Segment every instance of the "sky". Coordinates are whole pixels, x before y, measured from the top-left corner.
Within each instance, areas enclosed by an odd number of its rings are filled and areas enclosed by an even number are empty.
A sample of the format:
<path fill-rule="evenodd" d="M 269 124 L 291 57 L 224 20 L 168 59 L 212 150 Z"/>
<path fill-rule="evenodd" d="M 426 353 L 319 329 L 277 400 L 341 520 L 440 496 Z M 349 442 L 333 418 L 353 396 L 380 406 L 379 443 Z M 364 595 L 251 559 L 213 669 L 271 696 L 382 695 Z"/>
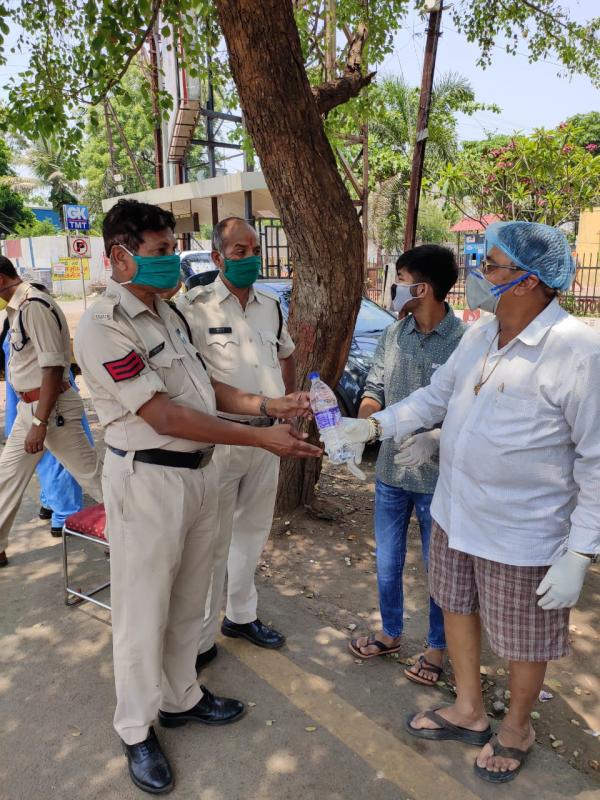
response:
<path fill-rule="evenodd" d="M 548 56 L 548 62 L 528 63 L 526 42 L 517 49 L 525 55 L 508 55 L 502 46 L 494 47 L 492 65 L 486 71 L 475 65 L 479 50 L 456 31 L 449 14 L 442 18 L 442 35 L 439 42 L 436 64 L 436 74 L 452 71 L 467 77 L 473 87 L 477 101 L 496 104 L 501 108 L 501 113 L 479 112 L 472 116 L 460 115 L 458 130 L 460 139 L 483 139 L 487 131 L 500 133 L 529 132 L 538 127 L 553 127 L 571 115 L 600 109 L 600 90 L 595 88 L 587 77 L 580 75 L 569 78 L 557 76 L 559 69 L 556 57 Z M 421 79 L 426 22 L 411 12 L 406 24 L 396 37 L 394 51 L 379 69 L 379 74 L 403 74 L 406 80 L 419 87 Z M 589 20 L 600 13 L 600 0 L 563 0 L 562 4 L 577 21 Z"/>

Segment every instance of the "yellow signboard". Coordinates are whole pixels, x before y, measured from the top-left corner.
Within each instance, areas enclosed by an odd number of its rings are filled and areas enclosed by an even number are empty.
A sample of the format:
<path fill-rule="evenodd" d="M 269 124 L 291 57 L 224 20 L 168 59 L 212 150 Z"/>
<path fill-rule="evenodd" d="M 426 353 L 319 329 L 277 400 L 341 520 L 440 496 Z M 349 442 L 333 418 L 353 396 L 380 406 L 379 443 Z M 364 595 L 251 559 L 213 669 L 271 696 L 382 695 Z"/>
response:
<path fill-rule="evenodd" d="M 90 280 L 90 270 L 89 259 L 67 258 L 59 258 L 57 264 L 53 266 L 53 280 L 77 280 L 81 279 L 81 265 L 83 268 L 83 276 L 84 280 Z"/>

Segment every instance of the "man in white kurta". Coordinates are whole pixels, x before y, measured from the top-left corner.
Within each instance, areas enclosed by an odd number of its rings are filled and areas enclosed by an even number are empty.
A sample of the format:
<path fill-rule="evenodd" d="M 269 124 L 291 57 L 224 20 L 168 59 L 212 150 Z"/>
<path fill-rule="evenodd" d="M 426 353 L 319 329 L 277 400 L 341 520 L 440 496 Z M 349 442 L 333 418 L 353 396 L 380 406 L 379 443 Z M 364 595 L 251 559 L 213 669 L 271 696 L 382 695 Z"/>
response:
<path fill-rule="evenodd" d="M 468 305 L 496 313 L 496 318 L 469 329 L 448 361 L 434 375 L 431 384 L 367 420 L 347 420 L 345 427 L 349 443 L 390 436 L 399 441 L 411 431 L 443 422 L 440 450 L 440 474 L 430 512 L 436 524 L 432 533 L 429 574 L 431 594 L 443 610 L 448 645 L 457 681 L 457 699 L 453 706 L 409 716 L 407 727 L 410 734 L 429 739 L 452 739 L 484 746 L 474 766 L 478 775 L 489 782 L 505 782 L 515 777 L 536 740 L 529 716 L 543 683 L 547 661 L 567 655 L 569 609 L 577 602 L 587 569 L 600 551 L 600 434 L 600 336 L 562 309 L 555 294 L 569 288 L 575 273 L 567 241 L 561 232 L 541 224 L 516 222 L 491 225 L 486 234 L 487 256 L 482 271 L 472 271 L 467 278 Z M 480 692 L 480 629 L 482 624 L 493 650 L 510 661 L 511 707 L 493 741 Z"/>

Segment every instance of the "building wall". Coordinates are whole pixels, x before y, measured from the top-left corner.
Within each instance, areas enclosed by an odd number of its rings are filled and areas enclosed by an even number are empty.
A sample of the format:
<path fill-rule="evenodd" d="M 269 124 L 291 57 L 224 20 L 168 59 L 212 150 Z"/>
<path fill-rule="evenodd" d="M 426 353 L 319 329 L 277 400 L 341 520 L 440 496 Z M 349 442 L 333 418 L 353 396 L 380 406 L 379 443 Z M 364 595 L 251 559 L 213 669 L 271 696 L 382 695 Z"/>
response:
<path fill-rule="evenodd" d="M 52 236 L 30 237 L 17 240 L 4 241 L 0 242 L 1 252 L 12 260 L 22 277 L 40 280 L 46 283 L 45 277 L 50 278 L 50 272 L 55 264 L 59 264 L 59 259 L 68 257 L 67 241 L 66 236 Z M 105 266 L 103 238 L 96 236 L 91 236 L 91 257 L 86 265 L 84 260 L 84 266 L 89 266 L 89 278 L 84 281 L 87 290 L 90 284 L 106 284 L 107 273 Z M 53 275 L 53 289 L 55 293 L 82 296 L 83 290 L 81 279 L 73 280 L 62 279 L 59 275 Z M 13 254 L 20 249 L 20 255 Z"/>
<path fill-rule="evenodd" d="M 576 247 L 578 262 L 582 265 L 589 265 L 596 266 L 598 257 L 600 256 L 600 207 L 595 207 L 593 210 L 583 211 L 580 216 Z"/>
<path fill-rule="evenodd" d="M 32 206 L 28 206 L 38 221 L 50 221 L 58 229 L 62 229 L 62 222 L 58 213 L 52 209 L 38 207 Z"/>

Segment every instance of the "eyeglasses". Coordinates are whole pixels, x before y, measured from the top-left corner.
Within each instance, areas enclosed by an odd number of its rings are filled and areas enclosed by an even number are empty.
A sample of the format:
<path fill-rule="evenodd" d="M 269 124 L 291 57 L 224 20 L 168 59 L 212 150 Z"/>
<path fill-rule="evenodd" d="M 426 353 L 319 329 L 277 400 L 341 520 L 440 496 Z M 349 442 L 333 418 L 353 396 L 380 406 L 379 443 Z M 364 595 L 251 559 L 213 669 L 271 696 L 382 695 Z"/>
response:
<path fill-rule="evenodd" d="M 489 259 L 484 259 L 481 263 L 480 271 L 485 275 L 496 269 L 506 269 L 510 271 L 523 271 L 522 268 L 515 265 L 510 265 L 499 264 L 494 262 Z"/>

